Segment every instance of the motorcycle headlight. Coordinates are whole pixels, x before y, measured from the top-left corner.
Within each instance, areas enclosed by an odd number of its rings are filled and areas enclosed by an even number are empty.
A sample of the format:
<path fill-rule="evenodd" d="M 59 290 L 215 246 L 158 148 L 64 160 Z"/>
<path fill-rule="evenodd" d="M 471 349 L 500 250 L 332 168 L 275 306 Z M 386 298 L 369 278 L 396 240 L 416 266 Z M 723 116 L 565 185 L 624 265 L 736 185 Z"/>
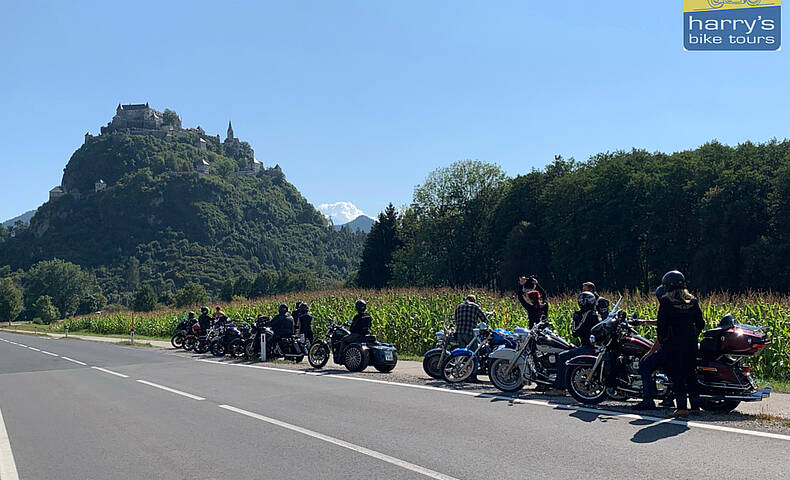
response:
<path fill-rule="evenodd" d="M 596 342 L 596 336 L 594 335 L 590 335 L 589 339 L 591 344 L 595 344 Z"/>

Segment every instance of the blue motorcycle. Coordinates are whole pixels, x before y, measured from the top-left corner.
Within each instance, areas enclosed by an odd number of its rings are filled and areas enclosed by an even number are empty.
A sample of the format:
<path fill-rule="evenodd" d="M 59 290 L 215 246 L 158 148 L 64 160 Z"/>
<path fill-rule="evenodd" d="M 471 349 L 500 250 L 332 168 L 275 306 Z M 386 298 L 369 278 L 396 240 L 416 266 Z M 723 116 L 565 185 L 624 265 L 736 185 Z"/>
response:
<path fill-rule="evenodd" d="M 445 380 L 451 383 L 461 383 L 478 374 L 488 375 L 489 354 L 502 345 L 508 348 L 516 348 L 517 344 L 513 338 L 513 334 L 503 329 L 491 329 L 486 323 L 482 323 L 473 330 L 474 336 L 470 343 L 464 348 L 457 348 L 453 350 L 443 363 L 441 371 Z"/>

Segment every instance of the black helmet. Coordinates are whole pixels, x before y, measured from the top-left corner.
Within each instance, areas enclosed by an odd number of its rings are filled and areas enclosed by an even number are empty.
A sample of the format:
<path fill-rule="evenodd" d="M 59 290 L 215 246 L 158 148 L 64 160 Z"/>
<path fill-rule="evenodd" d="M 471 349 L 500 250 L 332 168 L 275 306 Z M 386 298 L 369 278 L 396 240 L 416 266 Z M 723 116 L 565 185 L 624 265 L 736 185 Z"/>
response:
<path fill-rule="evenodd" d="M 188 314 L 189 318 L 191 318 L 195 316 L 195 312 L 193 311 L 189 311 Z"/>
<path fill-rule="evenodd" d="M 676 270 L 671 270 L 663 275 L 661 285 L 668 291 L 676 290 L 682 288 L 686 288 L 686 281 L 684 275 L 680 271 Z"/>
<path fill-rule="evenodd" d="M 308 304 L 301 301 L 298 307 L 298 311 L 301 313 L 305 313 L 308 312 L 309 308 Z"/>
<path fill-rule="evenodd" d="M 281 304 L 280 304 L 278 308 L 278 312 L 281 314 L 284 314 L 288 312 L 289 310 L 289 308 L 287 304 L 283 303 Z"/>
<path fill-rule="evenodd" d="M 655 290 L 655 296 L 659 299 L 664 296 L 664 295 L 666 292 L 665 286 L 661 285 Z"/>
<path fill-rule="evenodd" d="M 591 307 L 595 305 L 596 301 L 595 295 L 593 293 L 585 291 L 586 292 L 581 292 L 577 298 L 578 305 L 583 309 Z"/>
<path fill-rule="evenodd" d="M 365 312 L 367 306 L 365 301 L 362 299 L 358 299 L 355 303 L 355 308 L 358 313 L 362 313 Z"/>
<path fill-rule="evenodd" d="M 209 308 L 207 306 L 203 306 L 202 308 L 201 306 L 201 311 L 203 314 L 207 314 L 209 312 Z"/>

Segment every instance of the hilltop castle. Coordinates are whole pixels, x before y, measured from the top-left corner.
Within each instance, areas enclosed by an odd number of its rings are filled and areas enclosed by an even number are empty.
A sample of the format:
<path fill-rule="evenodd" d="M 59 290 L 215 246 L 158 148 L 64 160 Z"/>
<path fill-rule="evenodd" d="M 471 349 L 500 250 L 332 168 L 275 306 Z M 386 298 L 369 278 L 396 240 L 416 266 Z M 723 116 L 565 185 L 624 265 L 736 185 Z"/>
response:
<path fill-rule="evenodd" d="M 230 120 L 228 125 L 227 136 L 224 142 L 220 142 L 220 136 L 208 136 L 200 126 L 184 129 L 177 114 L 167 109 L 163 113 L 146 104 L 118 104 L 116 112 L 111 121 L 100 129 L 100 137 L 110 135 L 150 135 L 169 140 L 181 137 L 191 133 L 196 134 L 194 145 L 202 150 L 211 150 L 217 152 L 236 152 L 236 158 L 245 158 L 247 163 L 246 168 L 232 173 L 231 177 L 254 175 L 262 170 L 263 164 L 255 158 L 254 151 L 245 143 L 236 138 Z M 49 193 L 50 201 L 68 194 L 76 198 L 81 198 L 83 194 L 76 189 L 55 186 Z M 210 165 L 204 158 L 195 160 L 195 171 L 201 176 L 210 175 Z M 97 178 L 93 193 L 104 191 L 109 186 L 102 180 Z M 87 131 L 84 138 L 84 144 L 89 144 L 98 138 Z"/>

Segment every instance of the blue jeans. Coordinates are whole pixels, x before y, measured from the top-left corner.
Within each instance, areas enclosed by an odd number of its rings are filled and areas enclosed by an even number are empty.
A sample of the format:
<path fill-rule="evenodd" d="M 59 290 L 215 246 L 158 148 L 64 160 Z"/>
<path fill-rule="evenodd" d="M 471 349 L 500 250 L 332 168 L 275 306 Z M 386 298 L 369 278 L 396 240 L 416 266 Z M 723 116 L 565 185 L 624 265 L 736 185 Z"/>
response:
<path fill-rule="evenodd" d="M 665 350 L 659 346 L 659 349 L 640 362 L 639 367 L 639 373 L 642 379 L 643 391 L 643 398 L 648 399 L 654 399 L 657 395 L 656 385 L 653 376 L 654 372 L 666 364 L 666 357 Z"/>

